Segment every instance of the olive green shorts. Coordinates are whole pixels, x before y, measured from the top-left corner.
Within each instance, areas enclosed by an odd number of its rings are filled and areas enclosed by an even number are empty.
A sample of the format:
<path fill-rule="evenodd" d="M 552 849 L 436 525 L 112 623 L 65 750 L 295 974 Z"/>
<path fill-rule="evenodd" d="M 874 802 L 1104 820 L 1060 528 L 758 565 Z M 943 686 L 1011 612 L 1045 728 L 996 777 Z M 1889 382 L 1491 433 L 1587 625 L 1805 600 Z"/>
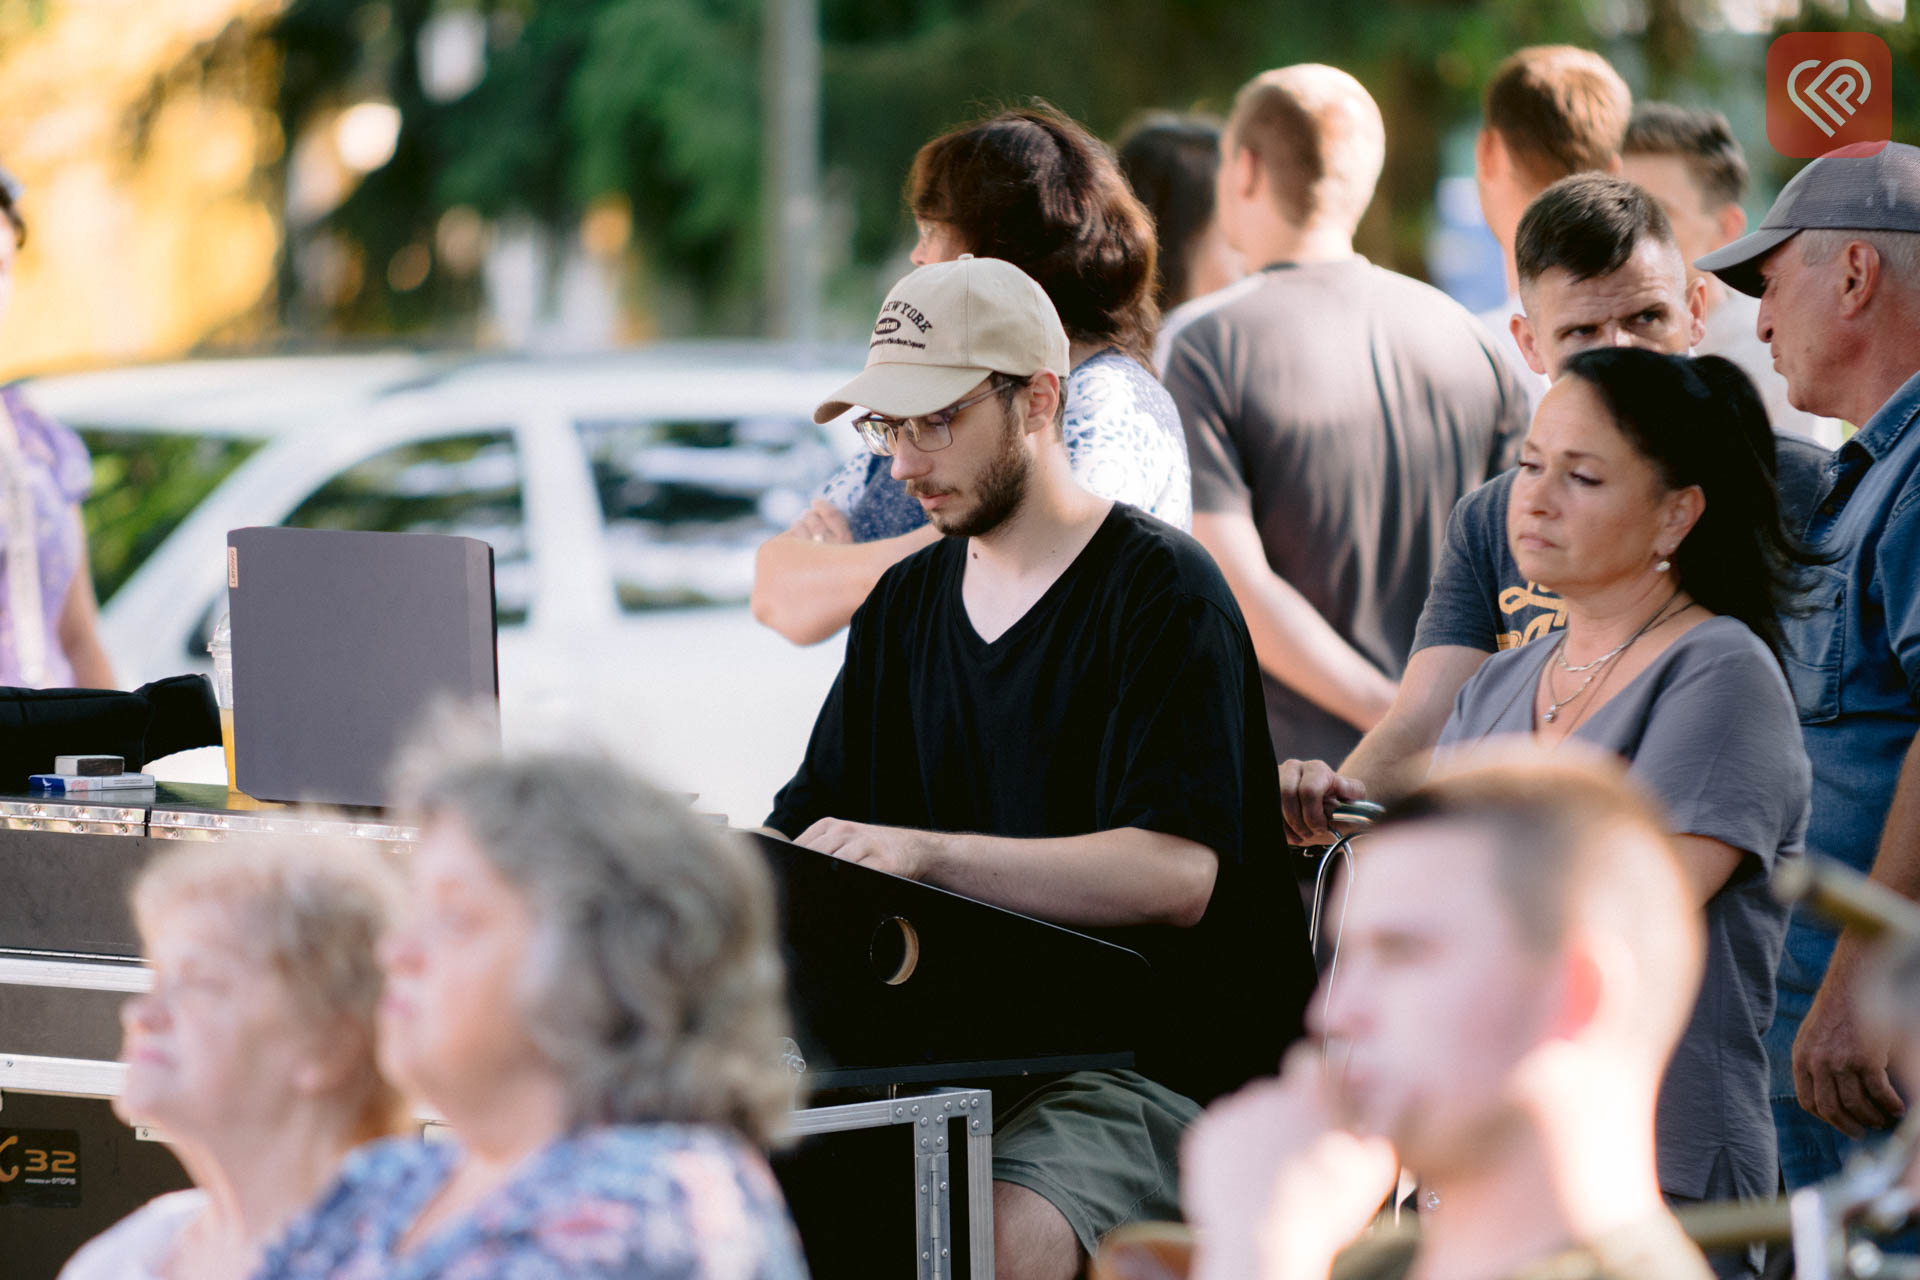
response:
<path fill-rule="evenodd" d="M 1180 1215 L 1177 1177 L 1180 1137 L 1202 1110 L 1194 1101 L 1132 1071 L 1092 1071 L 1070 1074 L 1025 1096 L 996 1122 L 993 1144 L 993 1180 L 1020 1185 L 1043 1197 L 1062 1214 L 1089 1256 L 1108 1232 L 1131 1221 L 1177 1221 Z"/>

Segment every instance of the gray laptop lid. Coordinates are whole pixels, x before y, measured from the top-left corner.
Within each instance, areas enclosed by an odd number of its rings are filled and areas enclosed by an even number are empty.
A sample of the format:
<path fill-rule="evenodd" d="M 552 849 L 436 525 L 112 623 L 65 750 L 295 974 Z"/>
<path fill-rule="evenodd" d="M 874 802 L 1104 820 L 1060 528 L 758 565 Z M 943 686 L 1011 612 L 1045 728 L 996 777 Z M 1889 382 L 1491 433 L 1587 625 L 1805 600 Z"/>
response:
<path fill-rule="evenodd" d="M 479 539 L 428 534 L 248 527 L 228 535 L 228 581 L 233 645 L 235 766 L 238 789 L 260 800 L 378 806 L 387 800 L 389 764 L 430 703 L 443 696 L 497 704 L 498 691 L 492 549 Z"/>

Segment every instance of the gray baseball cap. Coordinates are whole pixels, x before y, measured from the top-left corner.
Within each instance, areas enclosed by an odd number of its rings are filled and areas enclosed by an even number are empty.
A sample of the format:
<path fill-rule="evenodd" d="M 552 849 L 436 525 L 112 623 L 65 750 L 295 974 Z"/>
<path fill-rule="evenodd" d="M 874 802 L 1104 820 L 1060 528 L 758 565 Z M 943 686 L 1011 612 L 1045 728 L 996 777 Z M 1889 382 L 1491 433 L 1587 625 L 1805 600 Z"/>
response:
<path fill-rule="evenodd" d="M 1758 269 L 1760 261 L 1802 229 L 1920 232 L 1920 148 L 1899 142 L 1853 144 L 1814 159 L 1787 183 L 1756 230 L 1696 260 L 1695 267 L 1712 272 L 1732 288 L 1759 297 L 1764 287 Z"/>

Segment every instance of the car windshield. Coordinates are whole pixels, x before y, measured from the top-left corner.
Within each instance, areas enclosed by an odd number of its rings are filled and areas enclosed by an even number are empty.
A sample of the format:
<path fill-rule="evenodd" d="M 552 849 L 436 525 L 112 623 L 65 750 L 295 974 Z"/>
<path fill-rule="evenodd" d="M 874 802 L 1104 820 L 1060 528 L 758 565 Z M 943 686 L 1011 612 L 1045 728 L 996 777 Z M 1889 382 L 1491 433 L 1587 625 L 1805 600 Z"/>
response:
<path fill-rule="evenodd" d="M 493 546 L 497 617 L 501 627 L 526 623 L 533 598 L 533 583 L 524 518 L 521 466 L 510 428 L 499 426 L 435 439 L 409 442 L 383 451 L 330 478 L 282 522 L 289 527 L 470 536 Z"/>
<path fill-rule="evenodd" d="M 183 433 L 163 433 L 76 425 L 93 459 L 93 486 L 83 506 L 91 565 L 97 597 L 104 604 L 212 490 L 261 445 L 259 440 Z"/>
<path fill-rule="evenodd" d="M 755 552 L 762 542 L 786 528 L 807 506 L 809 495 L 831 474 L 838 460 L 811 422 L 784 418 L 753 417 L 721 420 L 597 419 L 575 423 L 589 458 L 600 502 L 618 603 L 624 612 L 745 603 L 752 588 Z"/>

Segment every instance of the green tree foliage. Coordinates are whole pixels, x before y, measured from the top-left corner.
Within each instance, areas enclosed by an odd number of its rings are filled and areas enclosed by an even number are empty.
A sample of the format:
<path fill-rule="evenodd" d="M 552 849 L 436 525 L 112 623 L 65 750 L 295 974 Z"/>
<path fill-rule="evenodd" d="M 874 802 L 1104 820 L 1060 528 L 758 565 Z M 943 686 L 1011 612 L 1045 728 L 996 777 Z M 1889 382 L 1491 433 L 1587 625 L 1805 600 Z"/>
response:
<path fill-rule="evenodd" d="M 93 462 L 93 490 L 85 505 L 87 542 L 98 599 L 107 601 L 207 495 L 258 447 L 256 441 L 81 428 Z"/>
<path fill-rule="evenodd" d="M 368 179 L 330 220 L 378 265 L 407 244 L 424 241 L 443 210 L 465 204 L 492 216 L 523 213 L 563 228 L 597 197 L 617 193 L 631 200 L 638 257 L 646 278 L 701 300 L 696 320 L 708 328 L 752 328 L 761 275 L 761 0 L 469 0 L 491 23 L 488 72 L 478 87 L 453 103 L 428 102 L 418 84 L 415 47 L 435 0 L 291 0 L 279 29 L 288 75 L 280 106 L 292 133 L 315 107 L 375 84 L 404 111 L 404 131 L 394 161 Z M 1523 44 L 1560 40 L 1594 44 L 1579 0 L 1381 0 L 1363 5 L 1299 1 L 1275 6 L 1213 0 L 821 0 L 823 159 L 830 210 L 828 254 L 864 312 L 875 268 L 903 250 L 908 230 L 899 188 L 915 148 L 936 132 L 1004 104 L 1044 97 L 1111 139 L 1143 109 L 1226 108 L 1237 85 L 1263 68 L 1303 60 L 1329 61 L 1356 73 L 1378 97 L 1388 123 L 1389 165 L 1361 242 L 1372 256 L 1417 274 L 1444 132 L 1473 118 L 1480 86 L 1500 57 Z M 458 303 L 433 281 L 402 301 L 370 264 L 364 293 L 344 319 L 350 328 L 407 327 Z M 1645 63 L 1671 79 L 1689 55 L 1677 0 L 1651 0 Z"/>

